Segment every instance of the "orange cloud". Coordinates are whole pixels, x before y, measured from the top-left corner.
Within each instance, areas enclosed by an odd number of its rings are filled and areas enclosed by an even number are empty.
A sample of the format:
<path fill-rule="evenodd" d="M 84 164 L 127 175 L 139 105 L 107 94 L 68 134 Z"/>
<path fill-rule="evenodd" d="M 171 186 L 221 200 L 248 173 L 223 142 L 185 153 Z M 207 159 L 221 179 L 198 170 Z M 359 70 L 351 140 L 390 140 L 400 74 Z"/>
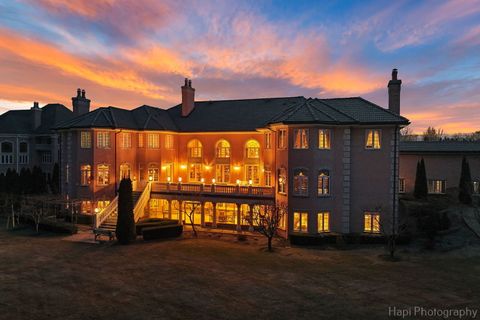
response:
<path fill-rule="evenodd" d="M 110 70 L 106 69 L 101 66 L 68 54 L 46 44 L 19 36 L 13 33 L 0 29 L 0 49 L 7 50 L 29 61 L 55 68 L 67 74 L 71 74 L 98 84 L 103 86 L 135 92 L 139 92 L 146 96 L 158 99 L 162 99 L 165 97 L 159 93 L 166 89 L 140 78 L 133 70 Z"/>

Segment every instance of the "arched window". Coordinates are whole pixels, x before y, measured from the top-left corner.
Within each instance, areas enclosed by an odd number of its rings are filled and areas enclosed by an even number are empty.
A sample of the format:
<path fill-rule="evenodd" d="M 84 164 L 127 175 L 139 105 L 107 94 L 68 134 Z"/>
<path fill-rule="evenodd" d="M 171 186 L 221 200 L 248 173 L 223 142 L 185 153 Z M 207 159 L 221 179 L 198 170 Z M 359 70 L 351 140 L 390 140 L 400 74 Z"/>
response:
<path fill-rule="evenodd" d="M 216 145 L 216 157 L 219 158 L 230 158 L 230 146 L 229 142 L 223 139 L 219 141 L 218 141 Z"/>
<path fill-rule="evenodd" d="M 157 164 L 150 164 L 148 168 L 148 181 L 158 182 L 159 180 L 159 169 Z"/>
<path fill-rule="evenodd" d="M 196 139 L 189 141 L 187 145 L 188 151 L 188 156 L 191 158 L 201 158 L 203 154 L 202 145 L 200 141 Z"/>
<path fill-rule="evenodd" d="M 81 185 L 84 186 L 89 185 L 91 177 L 91 166 L 89 165 L 81 165 L 80 169 L 81 171 Z"/>
<path fill-rule="evenodd" d="M 2 142 L 1 145 L 1 152 L 0 163 L 3 164 L 11 164 L 14 162 L 13 159 L 13 143 L 9 142 Z"/>
<path fill-rule="evenodd" d="M 131 173 L 131 169 L 129 164 L 125 163 L 120 165 L 120 179 L 129 178 L 130 178 Z"/>
<path fill-rule="evenodd" d="M 259 158 L 260 150 L 260 144 L 255 140 L 248 140 L 246 144 L 246 157 L 249 159 L 257 159 Z"/>
<path fill-rule="evenodd" d="M 105 164 L 99 164 L 97 167 L 97 184 L 100 185 L 108 185 L 109 183 L 109 165 Z"/>
<path fill-rule="evenodd" d="M 318 176 L 318 195 L 321 196 L 329 195 L 330 193 L 330 175 L 328 170 L 320 170 Z"/>
<path fill-rule="evenodd" d="M 294 172 L 294 185 L 293 187 L 294 195 L 303 196 L 308 196 L 308 172 L 304 169 L 295 169 Z"/>

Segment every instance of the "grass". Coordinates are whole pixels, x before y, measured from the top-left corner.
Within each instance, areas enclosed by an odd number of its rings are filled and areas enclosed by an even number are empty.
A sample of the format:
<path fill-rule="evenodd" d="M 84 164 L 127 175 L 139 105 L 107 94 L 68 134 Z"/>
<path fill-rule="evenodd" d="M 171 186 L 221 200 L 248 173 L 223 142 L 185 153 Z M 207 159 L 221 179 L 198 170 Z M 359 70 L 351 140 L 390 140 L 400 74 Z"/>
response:
<path fill-rule="evenodd" d="M 281 247 L 274 253 L 265 252 L 262 246 L 250 240 L 243 242 L 199 238 L 152 242 L 139 242 L 129 246 L 109 244 L 89 244 L 64 241 L 63 237 L 49 234 L 33 235 L 30 230 L 8 231 L 0 227 L 0 319 L 250 319 L 317 319 L 321 318 L 364 319 L 387 319 L 389 306 L 419 306 L 443 308 L 468 306 L 478 308 L 480 304 L 480 259 L 478 250 L 450 253 L 402 253 L 402 261 L 393 263 L 377 257 L 384 252 L 378 247 L 344 251 Z"/>

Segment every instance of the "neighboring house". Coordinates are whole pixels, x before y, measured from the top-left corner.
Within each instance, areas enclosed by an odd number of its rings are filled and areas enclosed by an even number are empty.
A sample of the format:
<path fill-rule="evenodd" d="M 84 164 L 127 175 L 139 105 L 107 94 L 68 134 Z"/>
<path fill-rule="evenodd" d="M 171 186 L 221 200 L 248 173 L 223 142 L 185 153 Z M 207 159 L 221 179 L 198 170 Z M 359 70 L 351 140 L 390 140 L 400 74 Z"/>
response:
<path fill-rule="evenodd" d="M 122 177 L 131 177 L 135 190 L 142 191 L 149 180 L 153 182 L 147 213 L 152 216 L 184 220 L 185 204 L 199 203 L 194 215 L 195 223 L 206 226 L 242 229 L 252 229 L 249 220 L 254 205 L 281 203 L 288 204 L 288 214 L 281 225 L 286 235 L 311 235 L 361 233 L 379 233 L 379 222 L 387 221 L 398 208 L 397 186 L 399 129 L 410 122 L 400 115 L 400 82 L 394 69 L 389 85 L 389 111 L 361 98 L 317 99 L 294 97 L 212 101 L 194 101 L 194 90 L 187 79 L 182 87 L 182 103 L 167 110 L 146 106 L 128 110 L 112 107 L 100 108 L 56 126 L 61 137 L 61 186 L 63 195 L 82 200 L 82 212 L 89 213 L 102 210 L 116 195 L 116 189 Z"/>
<path fill-rule="evenodd" d="M 458 190 L 461 171 L 462 158 L 465 156 L 469 163 L 473 184 L 474 194 L 480 194 L 480 142 L 460 141 L 402 141 L 400 144 L 400 160 L 399 193 L 413 193 L 415 182 L 417 162 L 424 158 L 429 191 L 432 194 L 442 194 L 454 192 Z"/>
<path fill-rule="evenodd" d="M 59 151 L 58 134 L 52 129 L 62 122 L 72 119 L 75 114 L 80 115 L 89 111 L 89 100 L 85 98 L 85 92 L 81 93 L 80 88 L 77 92 L 77 97 L 72 98 L 73 104 L 73 112 L 61 104 L 48 104 L 41 108 L 36 101 L 31 109 L 23 110 L 11 110 L 6 112 L 0 116 L 0 173 L 5 173 L 9 168 L 19 173 L 23 167 L 32 169 L 35 166 L 40 167 L 45 174 L 51 174 L 54 164 L 59 162 Z"/>

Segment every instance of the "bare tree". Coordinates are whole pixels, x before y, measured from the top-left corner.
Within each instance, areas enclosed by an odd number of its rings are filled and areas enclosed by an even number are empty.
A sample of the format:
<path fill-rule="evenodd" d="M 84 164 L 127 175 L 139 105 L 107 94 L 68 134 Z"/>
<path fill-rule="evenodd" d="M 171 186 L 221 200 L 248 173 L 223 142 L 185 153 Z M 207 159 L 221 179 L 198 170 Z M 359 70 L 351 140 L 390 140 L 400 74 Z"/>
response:
<path fill-rule="evenodd" d="M 36 231 L 38 234 L 39 230 L 39 226 L 45 214 L 46 210 L 44 210 L 43 202 L 39 201 L 34 201 L 29 211 L 29 214 L 33 221 L 35 225 Z"/>
<path fill-rule="evenodd" d="M 397 250 L 397 241 L 400 235 L 407 230 L 407 222 L 399 222 L 395 215 L 388 217 L 383 217 L 383 219 L 379 219 L 377 216 L 375 219 L 379 226 L 379 230 L 384 237 L 386 242 L 386 249 L 391 260 L 395 260 L 396 257 L 395 254 Z"/>
<path fill-rule="evenodd" d="M 185 213 L 189 220 L 190 225 L 192 229 L 194 236 L 194 237 L 198 237 L 194 222 L 194 217 L 196 209 L 200 206 L 200 202 L 191 202 L 183 201 L 181 207 L 180 206 L 181 205 L 176 205 L 176 207 L 179 211 L 179 215 L 180 213 L 180 208 L 183 208 L 182 209 L 181 211 Z M 179 217 L 180 221 L 181 217 Z M 177 203 L 179 203 L 178 200 Z"/>
<path fill-rule="evenodd" d="M 282 219 L 286 214 L 287 208 L 283 203 L 278 203 L 273 205 L 257 205 L 253 207 L 252 217 L 247 218 L 247 220 L 251 220 L 251 223 L 256 226 L 257 231 L 266 237 L 268 242 L 268 251 L 271 252 L 273 251 L 272 244 L 272 240 L 277 234 Z"/>
<path fill-rule="evenodd" d="M 428 127 L 426 131 L 423 134 L 424 141 L 437 141 L 441 140 L 444 136 L 444 132 L 443 129 L 439 128 L 437 129 L 434 127 Z"/>

